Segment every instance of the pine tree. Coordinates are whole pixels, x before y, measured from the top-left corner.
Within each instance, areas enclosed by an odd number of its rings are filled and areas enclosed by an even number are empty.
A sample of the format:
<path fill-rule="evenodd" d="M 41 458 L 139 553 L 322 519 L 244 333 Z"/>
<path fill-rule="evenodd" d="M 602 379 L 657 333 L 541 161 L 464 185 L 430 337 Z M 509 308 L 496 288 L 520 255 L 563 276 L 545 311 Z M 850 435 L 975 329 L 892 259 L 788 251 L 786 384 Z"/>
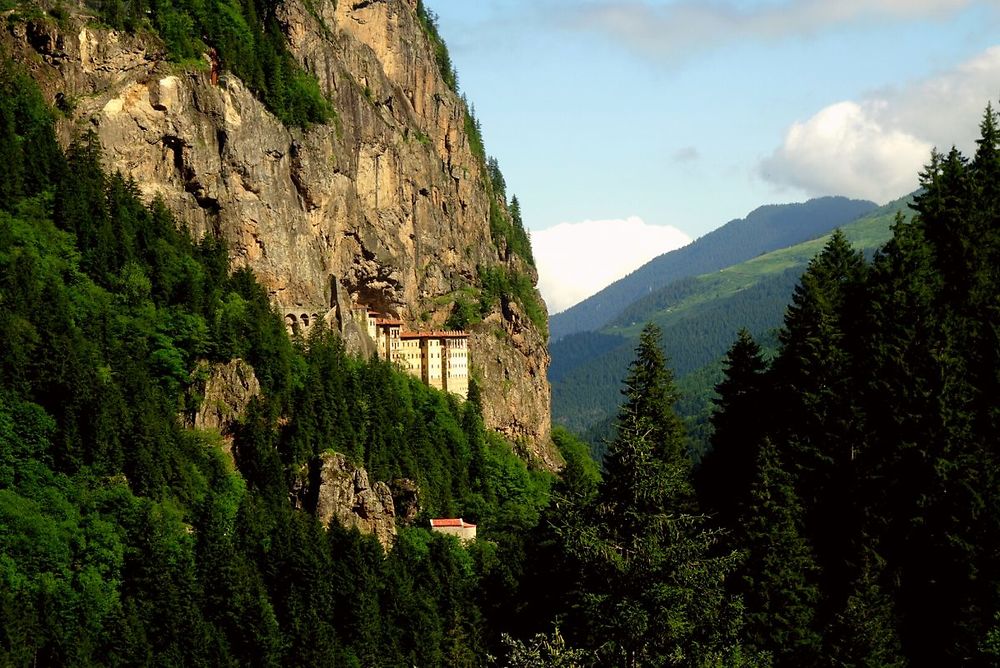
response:
<path fill-rule="evenodd" d="M 704 518 L 691 514 L 690 464 L 683 452 L 683 429 L 672 407 L 677 394 L 660 345 L 660 332 L 653 324 L 645 327 L 623 390 L 626 398 L 618 417 L 618 433 L 605 458 L 605 471 L 589 521 L 585 519 L 568 531 L 569 551 L 577 556 L 585 586 L 581 602 L 589 628 L 589 641 L 612 666 L 657 666 L 671 662 L 693 665 L 714 661 L 734 661 L 740 649 L 733 635 L 739 616 L 730 606 L 722 584 L 735 563 L 735 555 L 710 556 L 718 536 L 704 527 Z"/>
<path fill-rule="evenodd" d="M 686 449 L 683 423 L 673 410 L 678 397 L 672 372 L 667 365 L 662 343 L 662 333 L 658 326 L 648 323 L 643 329 L 621 391 L 625 398 L 618 415 L 619 424 L 634 425 L 636 429 L 649 430 L 646 435 L 660 461 L 684 467 L 690 465 Z M 604 467 L 610 478 L 614 477 L 616 467 L 620 466 L 616 456 L 610 452 L 605 458 Z"/>
<path fill-rule="evenodd" d="M 792 486 L 792 477 L 782 469 L 777 450 L 769 440 L 764 440 L 755 468 L 757 472 L 750 491 L 750 502 L 742 516 L 741 543 L 748 552 L 747 561 L 741 570 L 741 588 L 746 596 L 748 637 L 757 648 L 771 652 L 777 666 L 793 666 L 816 665 L 820 654 L 821 638 L 815 627 L 815 607 L 819 600 L 819 591 L 815 582 L 818 569 L 810 547 L 801 534 L 802 510 Z"/>
<path fill-rule="evenodd" d="M 724 361 L 724 378 L 716 387 L 715 411 L 710 419 L 713 429 L 711 440 L 712 449 L 702 460 L 695 480 L 701 507 L 704 511 L 716 514 L 715 520 L 718 525 L 730 530 L 735 529 L 742 510 L 747 502 L 769 411 L 765 394 L 765 374 L 767 367 L 759 346 L 746 329 L 741 329 Z"/>
<path fill-rule="evenodd" d="M 902 668 L 908 664 L 903 655 L 896 627 L 897 622 L 892 599 L 886 595 L 878 582 L 878 557 L 870 548 L 862 561 L 861 573 L 853 585 L 842 610 L 837 615 L 828 636 L 829 652 L 835 666 L 856 666 L 862 668 Z"/>
<path fill-rule="evenodd" d="M 945 281 L 940 295 L 943 301 L 954 304 L 964 303 L 970 290 L 975 235 L 972 230 L 973 218 L 970 214 L 970 206 L 974 189 L 970 178 L 968 161 L 954 146 L 947 155 L 932 154 L 931 162 L 921 174 L 920 184 L 923 190 L 915 199 L 913 207 L 917 211 L 924 234 L 934 254 L 936 269 Z"/>
<path fill-rule="evenodd" d="M 852 499 L 857 452 L 863 440 L 861 427 L 863 420 L 854 390 L 860 371 L 854 367 L 854 353 L 861 348 L 859 323 L 863 320 L 863 287 L 867 269 L 862 253 L 854 251 L 845 236 L 838 230 L 808 267 L 795 291 L 779 336 L 780 349 L 770 375 L 776 386 L 772 399 L 776 424 L 772 434 L 783 461 L 795 480 L 795 487 L 806 516 L 806 535 L 816 551 L 824 577 L 836 582 L 845 566 L 850 545 L 856 533 Z"/>

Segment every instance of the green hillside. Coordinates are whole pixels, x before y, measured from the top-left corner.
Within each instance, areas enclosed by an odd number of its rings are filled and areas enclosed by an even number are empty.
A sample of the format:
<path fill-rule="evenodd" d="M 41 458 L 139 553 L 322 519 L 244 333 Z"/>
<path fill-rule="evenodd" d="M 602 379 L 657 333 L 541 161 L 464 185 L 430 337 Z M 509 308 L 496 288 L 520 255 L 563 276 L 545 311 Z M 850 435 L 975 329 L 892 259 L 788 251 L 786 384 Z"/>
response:
<path fill-rule="evenodd" d="M 600 329 L 612 322 L 632 303 L 659 288 L 680 280 L 719 270 L 773 250 L 790 246 L 816 237 L 869 213 L 876 208 L 872 202 L 836 197 L 822 197 L 799 203 L 760 206 L 742 219 L 733 220 L 710 232 L 684 247 L 658 256 L 623 278 L 609 285 L 596 294 L 551 318 L 552 339 L 557 341 L 572 334 Z"/>
<path fill-rule="evenodd" d="M 607 430 L 594 425 L 607 424 L 620 402 L 618 389 L 642 326 L 652 320 L 664 331 L 665 348 L 682 388 L 689 396 L 678 406 L 686 417 L 696 419 L 707 411 L 710 394 L 719 372 L 718 360 L 730 346 L 739 328 L 744 327 L 760 339 L 779 326 L 792 291 L 806 265 L 828 242 L 830 234 L 783 249 L 773 251 L 719 271 L 676 281 L 630 305 L 614 322 L 600 331 L 570 335 L 552 346 L 553 421 L 596 440 Z M 891 227 L 898 212 L 909 215 L 910 196 L 885 205 L 841 229 L 854 246 L 870 254 L 891 237 Z"/>
<path fill-rule="evenodd" d="M 801 270 L 823 247 L 830 238 L 830 233 L 815 239 L 765 254 L 716 272 L 695 277 L 681 299 L 677 298 L 675 283 L 633 303 L 603 331 L 626 336 L 636 337 L 645 322 L 652 319 L 663 325 L 668 325 L 672 320 L 698 310 L 701 306 L 730 298 L 746 290 L 784 274 L 789 270 Z M 888 204 L 842 228 L 843 232 L 856 248 L 870 250 L 878 247 L 890 238 L 892 224 L 898 211 L 907 212 L 910 196 Z"/>
<path fill-rule="evenodd" d="M 316 326 L 308 341 L 290 339 L 265 290 L 247 268 L 230 271 L 226 246 L 212 236 L 193 240 L 159 201 L 144 206 L 135 183 L 103 169 L 96 134 L 86 135 L 64 155 L 55 140 L 54 115 L 29 77 L 0 56 L 0 593 L 0 666 L 424 666 L 469 665 L 497 648 L 513 599 L 503 578 L 518 580 L 521 545 L 546 503 L 552 475 L 530 470 L 498 434 L 485 430 L 474 385 L 466 403 L 429 387 L 385 361 L 354 359 L 331 331 Z M 306 479 L 312 495 L 321 456 L 332 450 L 365 467 L 373 482 L 408 478 L 419 491 L 419 517 L 411 527 L 400 524 L 395 546 L 387 554 L 375 539 L 296 509 L 290 501 Z M 234 424 L 228 448 L 218 431 L 185 428 L 207 398 L 202 390 L 205 369 L 236 360 L 251 365 L 261 390 Z M 435 516 L 461 516 L 478 524 L 483 542 L 469 548 L 424 527 Z"/>

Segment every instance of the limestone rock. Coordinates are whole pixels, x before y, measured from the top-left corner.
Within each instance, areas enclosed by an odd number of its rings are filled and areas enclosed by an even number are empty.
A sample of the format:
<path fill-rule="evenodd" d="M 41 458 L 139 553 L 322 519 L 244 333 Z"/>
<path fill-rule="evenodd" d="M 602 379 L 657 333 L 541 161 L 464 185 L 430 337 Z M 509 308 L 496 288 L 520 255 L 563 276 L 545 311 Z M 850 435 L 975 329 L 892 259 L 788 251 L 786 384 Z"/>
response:
<path fill-rule="evenodd" d="M 338 285 L 357 302 L 400 317 L 412 326 L 441 327 L 452 309 L 449 296 L 479 283 L 477 268 L 500 266 L 526 271 L 517 258 L 504 258 L 490 236 L 487 178 L 466 134 L 465 105 L 441 78 L 431 48 L 417 20 L 414 0 L 347 2 L 287 0 L 278 11 L 294 57 L 317 77 L 337 113 L 337 122 L 305 129 L 284 127 L 235 76 L 223 74 L 215 86 L 209 71 L 184 71 L 166 60 L 161 43 L 147 35 L 128 35 L 90 25 L 81 15 L 63 22 L 10 23 L 2 37 L 15 57 L 26 63 L 50 100 L 73 100 L 72 111 L 58 122 L 63 142 L 91 128 L 101 140 L 106 166 L 134 179 L 146 198 L 160 197 L 194 235 L 217 234 L 226 239 L 235 266 L 250 266 L 278 304 L 305 307 L 311 313 L 326 313 L 345 301 Z M 487 425 L 520 442 L 532 460 L 549 468 L 559 465 L 550 441 L 550 394 L 545 372 L 549 361 L 544 338 L 518 310 L 502 304 L 470 333 L 472 373 L 481 378 Z"/>
<path fill-rule="evenodd" d="M 370 483 L 366 469 L 353 466 L 343 454 L 329 452 L 321 454 L 308 471 L 308 480 L 300 480 L 293 493 L 296 497 L 296 505 L 313 511 L 320 522 L 327 527 L 334 519 L 346 528 L 356 528 L 364 534 L 374 535 L 386 550 L 391 549 L 396 532 L 393 496 L 388 485 L 383 482 Z"/>
<path fill-rule="evenodd" d="M 197 409 L 193 414 L 186 416 L 187 426 L 199 429 L 217 429 L 223 437 L 223 447 L 228 454 L 232 455 L 232 430 L 253 398 L 259 396 L 261 392 L 260 385 L 250 364 L 237 358 L 226 364 L 210 364 L 206 362 L 200 362 L 192 375 L 194 380 L 191 391 L 200 395 L 201 399 Z"/>

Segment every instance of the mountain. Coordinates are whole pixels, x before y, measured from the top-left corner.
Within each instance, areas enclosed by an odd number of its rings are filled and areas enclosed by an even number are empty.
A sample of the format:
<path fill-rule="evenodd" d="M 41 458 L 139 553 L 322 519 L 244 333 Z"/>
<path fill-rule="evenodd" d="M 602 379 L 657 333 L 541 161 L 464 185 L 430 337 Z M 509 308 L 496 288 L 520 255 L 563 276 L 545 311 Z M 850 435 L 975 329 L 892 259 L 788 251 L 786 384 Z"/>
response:
<path fill-rule="evenodd" d="M 659 256 L 623 278 L 563 312 L 553 315 L 550 320 L 551 337 L 554 342 L 577 332 L 598 330 L 616 318 L 626 306 L 659 288 L 680 279 L 722 269 L 769 251 L 806 241 L 847 223 L 873 210 L 877 206 L 872 202 L 836 197 L 824 197 L 802 203 L 762 206 L 741 219 L 731 221 L 684 247 Z"/>
<path fill-rule="evenodd" d="M 811 258 L 823 248 L 829 234 L 799 244 L 767 253 L 722 270 L 674 281 L 627 306 L 615 319 L 596 332 L 578 332 L 552 344 L 550 379 L 553 390 L 553 421 L 581 434 L 603 423 L 597 434 L 606 433 L 608 419 L 613 416 L 620 401 L 619 387 L 643 324 L 651 321 L 663 328 L 666 351 L 682 388 L 699 398 L 681 402 L 687 416 L 701 414 L 708 406 L 708 398 L 719 372 L 718 360 L 730 346 L 738 330 L 744 326 L 756 337 L 765 337 L 780 324 L 793 289 Z M 856 247 L 872 252 L 888 239 L 897 213 L 908 215 L 909 196 L 878 208 L 841 229 Z"/>
<path fill-rule="evenodd" d="M 483 153 L 477 125 L 459 96 L 432 18 L 417 0 L 315 3 L 163 0 L 155 3 L 4 3 L 0 47 L 0 555 L 0 665 L 401 666 L 483 665 L 504 651 L 502 634 L 514 629 L 524 553 L 562 459 L 550 444 L 544 314 L 525 232 L 506 203 L 498 168 Z M 368 306 L 411 330 L 468 328 L 473 368 L 465 402 L 379 356 L 365 355 L 364 308 Z M 478 526 L 482 544 L 465 544 L 430 528 L 429 518 L 461 518 Z"/>
<path fill-rule="evenodd" d="M 158 5 L 151 10 L 96 2 L 85 13 L 97 12 L 101 20 L 63 10 L 57 18 L 25 12 L 10 15 L 2 42 L 17 61 L 27 63 L 49 102 L 58 105 L 57 135 L 67 141 L 90 129 L 97 134 L 105 167 L 135 180 L 145 201 L 160 200 L 195 238 L 213 234 L 226 241 L 233 265 L 251 267 L 277 307 L 322 315 L 349 301 L 402 319 L 407 329 L 469 328 L 473 378 L 479 379 L 487 425 L 526 446 L 529 455 L 552 469 L 558 462 L 549 438 L 550 414 L 544 305 L 534 286 L 538 275 L 507 205 L 498 171 L 489 167 L 476 120 L 456 89 L 450 62 L 430 16 L 416 0 L 315 3 L 293 0 L 240 9 L 222 1 L 201 12 L 195 4 Z M 282 113 L 318 96 L 327 100 L 326 113 Z M 129 30 L 149 19 L 164 37 L 162 41 L 147 30 Z M 212 50 L 189 33 L 193 31 L 211 42 Z"/>

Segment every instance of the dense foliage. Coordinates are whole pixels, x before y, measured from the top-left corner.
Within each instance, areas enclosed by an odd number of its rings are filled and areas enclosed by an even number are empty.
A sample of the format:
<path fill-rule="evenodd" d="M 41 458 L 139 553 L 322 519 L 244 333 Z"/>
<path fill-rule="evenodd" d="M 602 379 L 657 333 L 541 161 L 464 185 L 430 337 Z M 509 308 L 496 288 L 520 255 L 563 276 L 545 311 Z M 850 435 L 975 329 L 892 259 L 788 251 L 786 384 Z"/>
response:
<path fill-rule="evenodd" d="M 0 147 L 5 190 L 0 201 L 0 529 L 0 662 L 4 665 L 454 665 L 481 665 L 487 652 L 498 646 L 503 623 L 494 621 L 518 578 L 525 533 L 536 524 L 547 497 L 549 475 L 529 471 L 507 443 L 484 430 L 476 390 L 461 404 L 382 363 L 347 358 L 339 341 L 319 328 L 309 342 L 289 339 L 265 292 L 246 269 L 230 273 L 226 248 L 212 237 L 192 241 L 160 204 L 142 205 L 135 184 L 102 171 L 95 137 L 84 137 L 63 156 L 54 140 L 51 115 L 29 80 L 5 63 L 0 78 Z M 423 514 L 416 526 L 403 529 L 388 555 L 373 539 L 320 523 L 288 502 L 291 485 L 319 454 L 332 448 L 346 454 L 380 481 L 402 476 L 418 481 Z M 235 358 L 250 361 L 263 387 L 233 434 L 233 461 L 224 453 L 219 435 L 181 426 L 198 405 L 196 369 Z M 469 548 L 419 527 L 430 514 L 457 514 L 479 523 L 483 541 Z"/>
<path fill-rule="evenodd" d="M 528 574 L 540 583 L 526 603 L 527 619 L 554 621 L 572 646 L 589 651 L 589 661 L 577 665 L 624 666 L 734 666 L 766 664 L 765 657 L 746 650 L 741 641 L 742 609 L 738 598 L 728 594 L 722 585 L 738 564 L 738 553 L 718 545 L 719 535 L 696 510 L 681 419 L 671 409 L 677 393 L 662 351 L 659 329 L 652 325 L 644 330 L 622 390 L 625 400 L 617 418 L 617 434 L 605 457 L 602 479 L 571 459 L 553 493 L 554 501 L 543 517 L 548 534 L 535 545 L 535 572 Z"/>
<path fill-rule="evenodd" d="M 750 339 L 742 335 L 729 354 L 715 422 L 714 453 L 704 461 L 699 477 L 700 496 L 730 535 L 728 546 L 746 550 L 748 558 L 730 585 L 733 593 L 745 593 L 753 645 L 772 652 L 776 665 L 996 665 L 997 613 L 1000 609 L 1000 579 L 996 551 L 1000 543 L 1000 452 L 997 448 L 1000 308 L 996 296 L 1000 290 L 1000 132 L 995 111 L 987 108 L 976 153 L 970 160 L 955 150 L 933 156 L 923 174 L 913 220 L 897 220 L 893 238 L 870 263 L 838 234 L 812 262 L 797 287 L 780 333 L 778 356 L 767 365 Z"/>
<path fill-rule="evenodd" d="M 643 322 L 653 321 L 664 331 L 665 349 L 684 391 L 677 408 L 688 423 L 692 451 L 697 455 L 706 449 L 713 386 L 721 377 L 721 360 L 731 342 L 733 332 L 745 327 L 770 353 L 777 349 L 775 333 L 780 324 L 788 299 L 811 258 L 821 250 L 829 235 L 762 255 L 723 270 L 681 279 L 668 284 L 629 304 L 612 323 L 598 331 L 573 333 L 553 343 L 550 349 L 553 360 L 549 375 L 553 390 L 553 420 L 582 435 L 599 450 L 611 424 L 618 401 L 617 384 L 625 370 Z M 907 209 L 908 197 L 879 208 L 842 229 L 852 243 L 870 256 L 891 237 L 891 228 L 897 212 Z"/>

